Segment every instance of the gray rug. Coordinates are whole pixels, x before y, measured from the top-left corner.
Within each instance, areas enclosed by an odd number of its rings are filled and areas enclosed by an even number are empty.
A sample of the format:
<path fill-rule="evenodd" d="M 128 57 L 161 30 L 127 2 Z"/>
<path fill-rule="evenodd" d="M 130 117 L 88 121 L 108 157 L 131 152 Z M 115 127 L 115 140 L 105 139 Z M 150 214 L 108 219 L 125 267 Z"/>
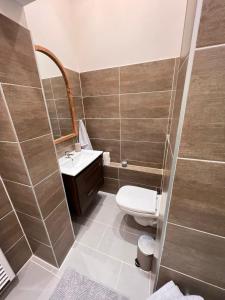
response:
<path fill-rule="evenodd" d="M 128 298 L 120 295 L 101 284 L 89 279 L 86 277 L 78 273 L 72 269 L 68 269 L 64 274 L 53 293 L 49 300 L 128 300 Z"/>

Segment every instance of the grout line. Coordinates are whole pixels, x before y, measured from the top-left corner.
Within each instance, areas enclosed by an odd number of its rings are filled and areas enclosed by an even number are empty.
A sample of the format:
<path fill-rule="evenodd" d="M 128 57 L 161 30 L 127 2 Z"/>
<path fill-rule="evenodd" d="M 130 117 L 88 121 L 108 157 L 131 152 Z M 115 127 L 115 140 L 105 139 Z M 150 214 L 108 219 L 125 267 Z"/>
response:
<path fill-rule="evenodd" d="M 155 141 L 146 141 L 130 140 L 123 140 L 120 142 L 126 142 L 141 143 L 146 143 L 159 144 L 163 144 L 166 142 L 164 141 L 157 142 Z M 101 138 L 91 137 L 90 139 L 95 140 L 111 141 L 119 141 L 117 142 L 121 141 L 117 139 L 113 139 Z M 165 135 L 166 137 L 166 134 Z"/>
<path fill-rule="evenodd" d="M 182 69 L 186 62 L 186 60 L 187 62 L 189 58 L 189 54 L 188 53 L 180 66 L 179 67 L 178 72 L 179 74 Z"/>
<path fill-rule="evenodd" d="M 13 183 L 24 186 L 31 188 L 31 186 L 29 185 L 18 182 L 13 181 L 5 178 L 3 177 L 2 176 L 3 181 L 5 181 Z"/>
<path fill-rule="evenodd" d="M 210 283 L 197 278 L 187 274 L 183 273 L 172 268 L 168 267 L 164 265 L 162 265 L 160 266 L 164 268 L 180 274 L 193 279 L 199 281 L 203 283 L 214 287 L 219 289 L 223 291 L 225 291 L 225 289 L 223 288 Z"/>
<path fill-rule="evenodd" d="M 44 137 L 51 135 L 51 132 L 47 133 L 47 134 L 36 137 L 29 139 L 21 141 L 19 141 L 20 144 L 34 140 Z"/>
<path fill-rule="evenodd" d="M 174 226 L 180 227 L 186 229 L 198 232 L 203 234 L 208 235 L 219 238 L 224 239 L 225 239 L 225 236 L 222 236 L 215 234 L 204 231 L 189 227 L 178 224 L 171 222 L 168 221 L 168 224 L 170 224 Z"/>
<path fill-rule="evenodd" d="M 16 144 L 18 142 L 14 141 L 16 142 L 10 141 L 5 141 L 1 140 L 0 143 L 7 143 Z"/>
<path fill-rule="evenodd" d="M 48 245 L 35 238 L 31 237 L 30 238 L 36 242 L 37 242 L 51 249 L 51 245 L 50 244 Z M 33 254 L 34 254 L 34 253 L 33 252 Z"/>
<path fill-rule="evenodd" d="M 1 221 L 9 215 L 15 211 L 13 210 L 13 206 L 10 211 L 0 218 L 0 221 Z M 2 184 L 4 188 L 4 183 L 2 182 Z M 0 176 L 0 181 L 2 181 Z M 12 204 L 10 203 L 12 207 Z M 10 201 L 9 201 L 10 202 Z"/>
<path fill-rule="evenodd" d="M 118 287 L 121 275 L 122 271 L 123 264 L 121 261 L 120 268 L 118 274 L 118 275 L 117 279 L 115 283 L 115 289 L 118 289 Z"/>
<path fill-rule="evenodd" d="M 197 159 L 193 158 L 179 157 L 179 155 L 177 159 L 180 160 L 195 161 L 199 162 L 212 163 L 225 164 L 225 161 L 219 161 L 211 160 Z"/>
<path fill-rule="evenodd" d="M 207 49 L 211 49 L 219 47 L 224 47 L 225 45 L 224 43 L 222 44 L 213 45 L 201 47 L 196 47 L 196 51 L 207 50 Z"/>
<path fill-rule="evenodd" d="M 61 136 L 62 136 L 61 129 L 59 121 L 58 113 L 55 101 L 55 97 L 54 92 L 52 86 L 51 78 L 49 78 L 50 84 L 51 89 L 54 100 L 53 98 L 54 102 L 54 105 L 56 114 L 57 124 L 58 122 L 58 127 L 60 135 Z M 49 122 L 51 125 L 51 120 L 49 115 L 47 106 L 47 102 L 46 101 L 47 101 L 45 98 L 46 105 L 47 114 L 48 114 L 49 118 Z M 53 128 L 52 130 L 52 136 L 53 134 Z M 42 80 L 41 83 L 42 85 Z M 44 92 L 44 87 L 43 90 Z M 54 135 L 53 138 L 54 140 Z"/>
<path fill-rule="evenodd" d="M 1 82 L 2 86 L 13 86 L 26 88 L 37 89 L 41 90 L 42 88 L 41 87 L 37 87 L 24 85 L 10 83 L 6 83 L 2 82 L 2 84 Z"/>
<path fill-rule="evenodd" d="M 51 212 L 47 215 L 48 216 L 44 218 L 44 221 L 53 214 L 56 209 L 65 201 L 66 201 L 66 198 L 64 198 Z"/>
<path fill-rule="evenodd" d="M 31 259 L 33 255 L 33 252 L 32 255 L 25 263 L 19 270 L 16 274 L 18 276 L 22 271 L 22 270 L 26 268 L 27 266 L 31 261 Z"/>
<path fill-rule="evenodd" d="M 56 275 L 58 274 L 56 274 L 50 270 L 46 268 L 42 265 L 37 262 L 32 260 L 32 256 L 31 258 L 31 262 L 36 265 L 43 269 L 55 277 L 60 278 L 60 277 Z M 57 268 L 55 267 L 51 265 L 52 267 Z"/>
<path fill-rule="evenodd" d="M 134 92 L 120 93 L 121 96 L 126 95 L 133 95 L 144 94 L 161 93 L 165 93 L 173 91 L 172 87 L 171 89 L 165 90 L 157 90 L 141 92 Z M 107 94 L 97 95 L 99 94 L 95 95 L 87 95 L 83 96 L 84 100 L 86 98 L 95 98 L 104 97 L 117 96 L 120 94 L 116 93 L 112 93 L 114 94 Z M 120 68 L 119 66 L 118 68 Z"/>
<path fill-rule="evenodd" d="M 57 272 L 58 270 L 59 269 L 48 262 L 37 256 L 38 255 L 33 254 L 31 258 L 31 261 L 34 262 L 34 261 L 37 262 L 34 260 L 32 260 L 36 258 L 36 260 L 40 261 L 41 261 L 40 264 L 41 266 L 41 262 L 44 264 L 48 265 L 50 268 L 54 268 Z M 39 264 L 38 261 L 37 264 Z"/>
<path fill-rule="evenodd" d="M 52 176 L 56 173 L 60 171 L 57 169 L 50 174 L 41 180 L 37 183 L 33 185 L 35 187 L 46 180 Z"/>
<path fill-rule="evenodd" d="M 17 209 L 16 208 L 16 212 L 29 217 L 37 220 L 41 222 L 42 220 L 42 219 L 28 214 L 21 211 Z M 41 215 L 40 216 L 41 218 Z"/>
<path fill-rule="evenodd" d="M 14 245 L 12 245 L 6 250 L 4 254 L 7 254 L 19 241 L 25 236 L 23 235 L 14 243 L 12 244 Z"/>

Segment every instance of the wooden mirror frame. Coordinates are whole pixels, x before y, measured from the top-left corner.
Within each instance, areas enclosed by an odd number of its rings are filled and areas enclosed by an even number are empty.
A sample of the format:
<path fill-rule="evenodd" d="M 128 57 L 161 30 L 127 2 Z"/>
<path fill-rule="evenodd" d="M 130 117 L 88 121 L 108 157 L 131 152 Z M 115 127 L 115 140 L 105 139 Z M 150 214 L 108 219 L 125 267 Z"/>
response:
<path fill-rule="evenodd" d="M 54 139 L 54 143 L 57 144 L 61 143 L 72 138 L 76 137 L 78 134 L 76 123 L 76 115 L 75 108 L 73 104 L 73 100 L 72 91 L 66 71 L 63 65 L 60 61 L 51 51 L 46 48 L 39 45 L 35 45 L 35 50 L 42 53 L 46 55 L 51 59 L 53 60 L 60 70 L 63 76 L 65 82 L 66 88 L 69 104 L 71 114 L 72 122 L 72 128 L 73 132 L 72 133 L 61 137 L 56 139 Z"/>

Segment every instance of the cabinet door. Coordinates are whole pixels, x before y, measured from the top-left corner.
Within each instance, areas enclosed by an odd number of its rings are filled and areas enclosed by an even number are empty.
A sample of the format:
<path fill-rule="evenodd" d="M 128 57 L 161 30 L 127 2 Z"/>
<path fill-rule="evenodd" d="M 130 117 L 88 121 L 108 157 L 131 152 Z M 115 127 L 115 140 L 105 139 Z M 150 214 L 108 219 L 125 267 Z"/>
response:
<path fill-rule="evenodd" d="M 103 183 L 104 181 L 103 176 L 103 172 L 102 157 L 99 157 L 98 159 L 89 166 L 79 175 L 78 176 L 76 180 L 79 198 L 81 212 L 83 213 L 88 207 L 92 201 L 100 187 Z"/>

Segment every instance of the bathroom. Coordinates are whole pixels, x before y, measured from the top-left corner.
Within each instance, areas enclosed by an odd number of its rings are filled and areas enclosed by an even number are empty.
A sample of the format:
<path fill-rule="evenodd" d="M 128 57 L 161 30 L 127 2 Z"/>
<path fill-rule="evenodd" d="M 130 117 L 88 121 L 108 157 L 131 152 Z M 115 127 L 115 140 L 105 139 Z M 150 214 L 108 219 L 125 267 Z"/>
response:
<path fill-rule="evenodd" d="M 116 299 L 149 300 L 192 299 L 225 300 L 225 72 L 225 2 L 219 0 L 0 0 L 0 299 Z"/>

